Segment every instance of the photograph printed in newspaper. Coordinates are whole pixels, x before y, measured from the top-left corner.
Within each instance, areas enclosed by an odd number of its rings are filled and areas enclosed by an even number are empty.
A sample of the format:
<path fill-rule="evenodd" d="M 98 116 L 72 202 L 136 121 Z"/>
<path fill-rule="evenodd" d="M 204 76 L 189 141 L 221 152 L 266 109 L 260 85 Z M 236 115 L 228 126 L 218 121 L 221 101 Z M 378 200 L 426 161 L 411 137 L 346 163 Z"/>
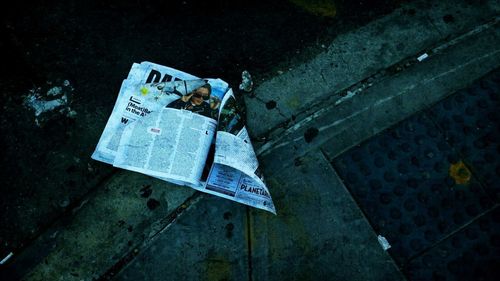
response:
<path fill-rule="evenodd" d="M 121 168 L 138 172 L 181 185 L 189 186 L 197 190 L 276 213 L 271 197 L 260 172 L 258 162 L 245 126 L 241 107 L 228 84 L 220 79 L 202 79 L 174 69 L 149 62 L 143 62 L 139 64 L 134 63 L 127 78 L 123 81 L 113 110 L 91 158 Z"/>

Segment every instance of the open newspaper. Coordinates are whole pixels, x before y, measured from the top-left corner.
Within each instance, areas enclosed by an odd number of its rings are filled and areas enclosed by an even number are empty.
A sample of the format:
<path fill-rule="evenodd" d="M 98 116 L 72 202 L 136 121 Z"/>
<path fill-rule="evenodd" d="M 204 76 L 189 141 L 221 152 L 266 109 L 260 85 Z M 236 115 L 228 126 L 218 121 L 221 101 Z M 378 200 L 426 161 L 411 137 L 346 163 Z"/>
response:
<path fill-rule="evenodd" d="M 92 156 L 93 159 L 121 168 L 142 173 L 170 182 L 191 187 L 197 190 L 225 198 L 275 213 L 275 208 L 260 171 L 258 162 L 245 126 L 240 105 L 228 84 L 220 79 L 201 79 L 181 71 L 149 62 L 133 63 L 128 76 L 122 83 L 114 108 Z"/>

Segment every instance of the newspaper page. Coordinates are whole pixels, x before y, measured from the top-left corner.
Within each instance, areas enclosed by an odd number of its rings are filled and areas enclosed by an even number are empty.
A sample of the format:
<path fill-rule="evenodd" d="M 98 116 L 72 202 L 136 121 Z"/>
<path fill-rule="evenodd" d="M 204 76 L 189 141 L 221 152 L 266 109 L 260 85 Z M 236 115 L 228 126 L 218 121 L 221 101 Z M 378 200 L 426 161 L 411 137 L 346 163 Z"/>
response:
<path fill-rule="evenodd" d="M 244 119 L 242 115 L 243 110 L 230 89 L 223 100 L 218 122 L 214 161 L 204 191 L 213 194 L 245 204 L 277 214 L 269 192 L 263 180 L 262 174 L 260 172 L 257 158 L 250 141 L 248 133 L 244 124 Z"/>
<path fill-rule="evenodd" d="M 215 133 L 216 125 L 215 119 L 206 117 L 197 113 L 186 110 L 181 110 L 170 108 L 164 108 L 140 119 L 125 128 L 114 162 L 114 166 L 142 173 L 167 180 L 181 181 L 190 185 L 201 186 L 200 180 L 212 140 Z"/>
<path fill-rule="evenodd" d="M 122 168 L 142 173 L 181 185 L 187 185 L 197 190 L 212 194 L 271 212 L 276 213 L 270 194 L 265 184 L 247 131 L 244 125 L 243 112 L 227 83 L 220 79 L 200 79 L 192 75 L 167 67 L 148 62 L 134 63 L 127 77 L 123 82 L 114 108 L 93 154 L 91 158 Z"/>
<path fill-rule="evenodd" d="M 196 187 L 202 186 L 201 179 L 216 127 L 220 103 L 228 87 L 227 83 L 219 79 L 197 79 L 199 80 L 178 81 L 144 84 L 133 83 L 130 89 L 148 96 L 144 101 L 144 105 L 154 107 L 155 111 L 142 116 L 134 122 L 125 126 L 120 139 L 113 165 L 117 167 L 139 172 L 173 182 Z M 141 111 L 134 104 L 132 110 Z M 134 102 L 127 101 L 129 106 Z"/>
<path fill-rule="evenodd" d="M 113 163 L 119 143 L 125 127 L 139 118 L 158 108 L 154 108 L 149 105 L 144 107 L 145 97 L 142 91 L 137 91 L 137 85 L 141 85 L 147 83 L 157 83 L 174 81 L 200 79 L 197 77 L 171 68 L 148 62 L 143 62 L 140 64 L 134 63 L 128 75 L 127 79 L 123 81 L 115 105 L 95 150 L 91 157 L 95 160 L 101 161 L 109 164 Z M 137 107 L 131 110 L 130 106 Z M 158 102 L 153 104 L 161 106 Z M 134 103 L 129 106 L 129 101 Z M 182 91 L 184 87 L 178 87 Z"/>

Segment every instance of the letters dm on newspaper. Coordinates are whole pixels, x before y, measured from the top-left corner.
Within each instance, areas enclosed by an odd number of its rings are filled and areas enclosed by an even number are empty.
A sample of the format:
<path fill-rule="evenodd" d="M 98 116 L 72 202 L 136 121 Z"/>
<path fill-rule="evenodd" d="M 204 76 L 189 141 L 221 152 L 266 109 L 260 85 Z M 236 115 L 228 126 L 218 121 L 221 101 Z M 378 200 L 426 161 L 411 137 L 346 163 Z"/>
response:
<path fill-rule="evenodd" d="M 148 62 L 133 63 L 127 78 L 122 83 L 115 105 L 93 154 L 92 158 L 120 168 L 138 172 L 180 185 L 188 186 L 197 190 L 268 211 L 277 214 L 274 205 L 259 169 L 258 161 L 245 126 L 240 105 L 228 84 L 220 79 L 200 78 L 172 68 Z"/>

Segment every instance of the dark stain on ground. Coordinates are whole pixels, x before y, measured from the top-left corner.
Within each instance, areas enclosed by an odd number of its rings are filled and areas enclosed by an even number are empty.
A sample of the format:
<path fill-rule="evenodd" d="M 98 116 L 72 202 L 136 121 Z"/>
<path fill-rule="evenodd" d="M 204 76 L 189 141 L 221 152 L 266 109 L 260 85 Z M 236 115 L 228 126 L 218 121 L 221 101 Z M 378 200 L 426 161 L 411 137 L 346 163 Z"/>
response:
<path fill-rule="evenodd" d="M 304 138 L 307 143 L 309 143 L 319 134 L 319 130 L 316 128 L 309 128 L 304 134 Z"/>
<path fill-rule="evenodd" d="M 225 238 L 231 239 L 233 236 L 234 225 L 232 223 L 228 223 L 225 227 L 226 232 L 225 236 L 227 237 Z"/>
<path fill-rule="evenodd" d="M 276 107 L 277 103 L 273 100 L 270 101 L 266 103 L 266 108 L 269 110 L 274 109 Z"/>
<path fill-rule="evenodd" d="M 454 15 L 448 14 L 444 16 L 443 17 L 443 21 L 446 23 L 453 23 L 455 20 L 453 16 Z"/>
<path fill-rule="evenodd" d="M 66 170 L 67 173 L 72 174 L 70 173 L 75 173 L 77 171 L 77 167 L 74 165 L 70 165 Z"/>
<path fill-rule="evenodd" d="M 67 180 L 69 181 L 65 181 L 64 184 L 69 187 L 75 187 L 76 185 L 76 181 L 72 180 Z"/>
<path fill-rule="evenodd" d="M 150 210 L 154 210 L 155 209 L 159 206 L 160 206 L 160 202 L 157 200 L 152 198 L 147 201 L 147 206 Z"/>
<path fill-rule="evenodd" d="M 152 193 L 153 192 L 151 188 L 151 185 L 144 185 L 140 190 L 140 196 L 144 198 L 148 198 Z"/>
<path fill-rule="evenodd" d="M 232 217 L 232 213 L 230 212 L 226 212 L 223 214 L 223 218 L 226 220 L 230 219 Z"/>
<path fill-rule="evenodd" d="M 298 157 L 294 159 L 294 164 L 295 166 L 299 166 L 303 164 L 303 162 L 302 158 Z"/>
<path fill-rule="evenodd" d="M 405 9 L 404 12 L 406 14 L 412 16 L 416 14 L 416 10 L 414 9 Z"/>

